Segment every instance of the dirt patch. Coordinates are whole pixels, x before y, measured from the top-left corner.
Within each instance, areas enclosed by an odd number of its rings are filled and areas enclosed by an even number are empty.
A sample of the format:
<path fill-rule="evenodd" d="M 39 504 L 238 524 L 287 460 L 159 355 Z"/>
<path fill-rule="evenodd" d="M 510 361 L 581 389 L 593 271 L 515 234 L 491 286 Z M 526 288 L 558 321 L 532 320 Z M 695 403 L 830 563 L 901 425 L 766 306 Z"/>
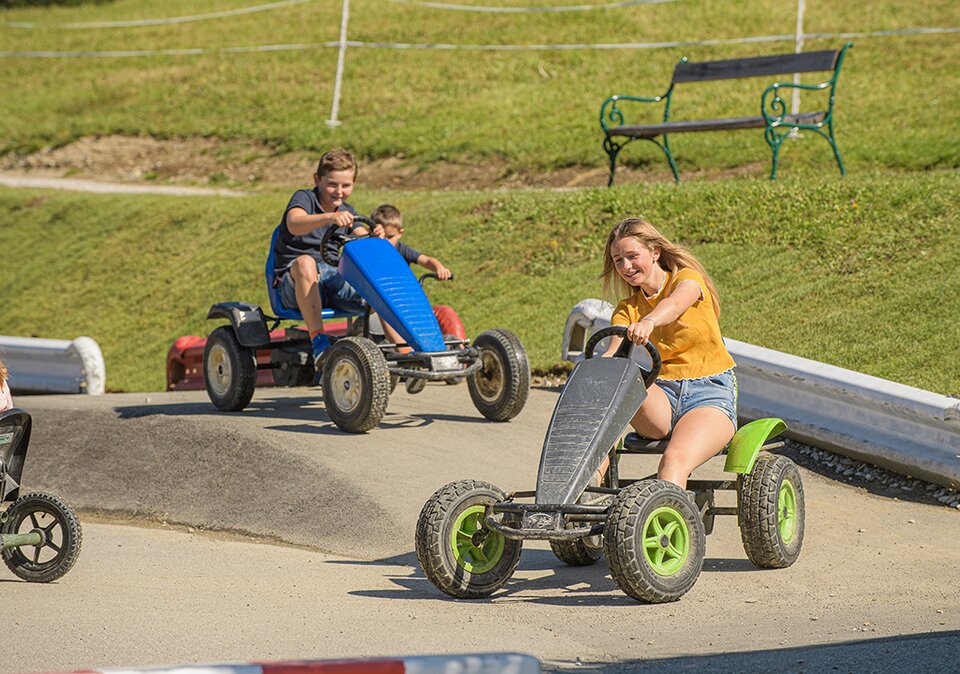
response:
<path fill-rule="evenodd" d="M 303 184 L 315 170 L 316 152 L 280 152 L 267 144 L 228 142 L 213 138 L 162 139 L 113 135 L 101 137 L 86 137 L 59 148 L 46 148 L 28 155 L 7 155 L 0 158 L 0 173 L 51 178 L 76 178 L 117 182 L 251 188 L 289 187 Z M 401 156 L 360 163 L 360 179 L 364 186 L 374 189 L 429 190 L 478 190 L 540 188 L 566 189 L 606 186 L 608 173 L 606 167 L 574 166 L 541 172 L 512 167 L 501 160 L 491 158 L 480 161 L 414 163 Z M 625 167 L 617 168 L 617 183 L 672 183 L 672 176 L 665 165 L 653 163 L 642 170 Z M 731 169 L 684 172 L 684 181 L 758 175 L 766 171 L 761 162 Z"/>

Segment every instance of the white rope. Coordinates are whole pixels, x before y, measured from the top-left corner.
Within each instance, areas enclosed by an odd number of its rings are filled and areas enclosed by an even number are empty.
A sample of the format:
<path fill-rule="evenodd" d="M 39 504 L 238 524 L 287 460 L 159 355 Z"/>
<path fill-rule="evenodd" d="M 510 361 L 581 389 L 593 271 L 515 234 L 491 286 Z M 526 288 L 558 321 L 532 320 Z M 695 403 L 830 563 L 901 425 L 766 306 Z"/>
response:
<path fill-rule="evenodd" d="M 721 45 L 796 41 L 796 34 L 736 38 L 644 43 L 614 43 L 539 45 L 478 45 L 395 43 L 367 42 L 348 40 L 345 45 L 352 47 L 382 49 L 410 49 L 485 51 L 553 51 L 592 50 L 634 50 Z M 0 51 L 0 58 L 50 58 L 172 56 L 306 50 L 341 47 L 341 41 L 323 43 L 267 45 L 246 47 L 171 49 L 116 51 Z M 841 39 L 960 33 L 960 27 L 944 28 L 926 28 L 920 28 L 865 32 L 813 33 L 803 35 L 805 39 Z"/>
<path fill-rule="evenodd" d="M 197 15 L 152 19 L 105 22 L 78 22 L 54 24 L 40 24 L 32 22 L 7 22 L 6 26 L 16 28 L 43 28 L 80 29 L 134 27 L 186 23 L 240 15 L 276 9 L 282 7 L 314 1 L 312 0 L 281 0 L 273 3 L 251 7 L 232 10 L 227 10 Z"/>
<path fill-rule="evenodd" d="M 432 2 L 424 0 L 390 0 L 400 4 L 410 4 L 435 9 L 475 12 L 500 13 L 530 13 L 580 11 L 621 8 L 645 4 L 659 4 L 669 2 L 673 2 L 677 0 L 624 0 L 604 4 L 584 5 L 572 5 L 545 7 L 499 7 L 468 5 L 440 2 Z"/>

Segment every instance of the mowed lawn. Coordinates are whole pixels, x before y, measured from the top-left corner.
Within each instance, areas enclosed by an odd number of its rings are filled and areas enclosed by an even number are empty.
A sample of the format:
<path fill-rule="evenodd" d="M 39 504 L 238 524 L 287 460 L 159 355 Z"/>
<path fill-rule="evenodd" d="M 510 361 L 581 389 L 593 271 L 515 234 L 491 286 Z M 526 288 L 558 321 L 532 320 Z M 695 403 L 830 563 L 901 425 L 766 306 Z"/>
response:
<path fill-rule="evenodd" d="M 0 154 L 22 154 L 87 136 L 109 134 L 267 143 L 279 153 L 347 146 L 364 162 L 389 157 L 418 168 L 437 161 L 531 171 L 606 167 L 597 112 L 609 94 L 663 94 L 679 57 L 701 60 L 793 51 L 796 2 L 689 0 L 607 8 L 605 0 L 581 0 L 597 9 L 559 12 L 468 12 L 400 0 L 352 0 L 346 57 L 338 128 L 330 126 L 342 3 L 319 0 L 219 18 L 111 28 L 108 23 L 197 16 L 269 4 L 255 0 L 119 0 L 72 7 L 0 9 Z M 492 191 L 373 192 L 360 184 L 352 202 L 366 212 L 385 200 L 397 204 L 408 217 L 408 243 L 440 258 L 457 273 L 458 281 L 430 288 L 432 300 L 456 307 L 472 336 L 498 325 L 519 333 L 537 370 L 559 368 L 564 319 L 577 300 L 598 295 L 601 246 L 605 231 L 623 217 L 643 214 L 702 258 L 714 275 L 723 298 L 722 328 L 731 337 L 944 393 L 960 393 L 960 361 L 953 356 L 960 338 L 960 224 L 955 209 L 960 200 L 960 74 L 960 32 L 806 39 L 805 50 L 834 49 L 854 41 L 840 75 L 836 115 L 837 138 L 850 175 L 841 180 L 826 142 L 810 133 L 783 149 L 778 182 L 767 181 L 770 154 L 759 130 L 679 135 L 670 140 L 685 183 L 621 184 L 616 189 Z M 165 352 L 178 335 L 209 333 L 206 311 L 213 302 L 237 299 L 265 303 L 263 261 L 270 234 L 294 185 L 240 199 L 94 195 L 0 189 L 0 299 L 4 334 L 66 338 L 88 334 L 104 348 L 111 390 L 155 390 L 163 387 Z M 840 0 L 806 2 L 807 34 L 960 28 L 960 4 L 950 1 L 869 3 Z M 757 115 L 766 78 L 678 87 L 672 112 L 675 119 Z M 621 154 L 621 164 L 667 173 L 661 154 L 650 144 L 634 144 Z M 452 4 L 507 8 L 558 7 L 567 0 L 462 0 Z M 643 49 L 585 48 L 581 46 L 720 40 L 719 44 Z M 572 49 L 483 49 L 479 46 L 581 45 Z M 722 41 L 785 35 L 783 40 L 734 44 Z M 805 110 L 823 107 L 814 93 L 802 95 Z M 27 52 L 74 52 L 71 56 L 28 57 Z M 656 121 L 661 110 L 652 105 L 644 121 Z"/>
<path fill-rule="evenodd" d="M 390 0 L 352 0 L 348 38 L 368 45 L 347 49 L 338 128 L 327 127 L 333 101 L 337 48 L 325 45 L 339 40 L 341 2 L 327 0 L 288 5 L 274 10 L 198 21 L 147 26 L 70 28 L 72 24 L 195 16 L 264 4 L 249 0 L 172 0 L 161 5 L 144 0 L 122 0 L 80 7 L 0 10 L 0 39 L 4 45 L 0 81 L 0 151 L 26 151 L 88 135 L 208 136 L 271 142 L 279 151 L 347 145 L 367 159 L 399 155 L 409 162 L 499 160 L 511 166 L 538 169 L 577 165 L 604 166 L 598 115 L 600 103 L 610 94 L 663 94 L 679 57 L 701 60 L 793 51 L 793 40 L 648 49 L 597 49 L 486 51 L 463 49 L 391 49 L 368 46 L 374 43 L 469 46 L 583 45 L 715 40 L 792 35 L 796 24 L 796 3 L 777 0 L 723 3 L 689 0 L 580 11 L 525 13 L 464 12 Z M 960 77 L 955 66 L 960 49 L 960 33 L 857 38 L 841 73 L 837 101 L 837 137 L 850 169 L 957 167 L 960 148 L 948 130 L 960 127 Z M 804 29 L 809 34 L 960 27 L 960 4 L 949 1 L 872 3 L 838 0 L 806 3 Z M 672 141 L 681 170 L 751 165 L 756 176 L 765 174 L 770 155 L 759 131 L 678 135 Z M 678 86 L 673 109 L 676 119 L 758 114 L 765 79 Z M 815 136 L 784 151 L 784 172 L 834 170 L 828 145 Z M 205 53 L 108 57 L 28 58 L 8 55 L 23 52 L 110 52 L 196 49 Z M 621 156 L 628 165 L 667 167 L 652 144 L 635 144 Z M 565 0 L 468 0 L 458 3 L 509 8 L 565 5 Z M 805 50 L 839 48 L 848 38 L 807 39 Z M 294 45 L 290 50 L 234 53 L 225 49 Z M 822 107 L 816 94 L 804 94 L 803 106 Z M 656 121 L 660 108 L 648 105 L 648 121 Z"/>
<path fill-rule="evenodd" d="M 455 307 L 472 337 L 496 325 L 515 331 L 523 341 L 535 370 L 559 367 L 563 325 L 572 306 L 581 299 L 600 296 L 599 274 L 604 233 L 624 216 L 643 214 L 697 254 L 712 272 L 722 295 L 722 331 L 730 337 L 947 394 L 960 394 L 960 361 L 954 355 L 960 339 L 960 261 L 957 172 L 905 173 L 892 182 L 887 174 L 771 181 L 752 179 L 691 183 L 679 189 L 667 184 L 569 192 L 379 193 L 360 190 L 354 202 L 362 212 L 389 198 L 408 214 L 408 243 L 443 260 L 458 276 L 454 283 L 429 285 L 431 300 Z M 100 195 L 0 189 L 0 250 L 0 296 L 5 334 L 69 339 L 85 333 L 98 341 L 105 355 L 110 390 L 162 390 L 166 353 L 176 336 L 209 334 L 217 322 L 204 320 L 210 304 L 233 299 L 266 304 L 263 270 L 267 241 L 289 195 L 279 192 L 238 199 Z"/>

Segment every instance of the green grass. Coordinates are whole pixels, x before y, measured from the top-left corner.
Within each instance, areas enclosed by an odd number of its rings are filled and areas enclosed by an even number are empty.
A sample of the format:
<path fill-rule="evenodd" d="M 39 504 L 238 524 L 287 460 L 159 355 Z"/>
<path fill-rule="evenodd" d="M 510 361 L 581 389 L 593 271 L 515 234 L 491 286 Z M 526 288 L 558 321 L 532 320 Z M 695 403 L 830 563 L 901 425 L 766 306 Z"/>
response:
<path fill-rule="evenodd" d="M 348 49 L 339 129 L 328 129 L 337 52 L 328 46 L 285 52 L 69 59 L 3 58 L 0 80 L 0 152 L 25 151 L 87 135 L 213 136 L 229 140 L 267 141 L 281 150 L 321 150 L 335 144 L 349 146 L 365 159 L 400 155 L 418 164 L 443 159 L 481 161 L 492 156 L 515 168 L 545 169 L 573 165 L 604 166 L 597 115 L 601 101 L 612 93 L 657 94 L 663 91 L 681 54 L 696 60 L 793 50 L 790 42 L 661 49 L 492 52 L 355 48 Z M 474 14 L 378 0 L 352 1 L 349 38 L 369 42 L 473 44 L 575 44 L 665 41 L 789 34 L 795 27 L 795 4 L 769 0 L 718 3 L 692 0 L 598 11 L 527 14 Z M 851 173 L 882 167 L 907 170 L 959 166 L 960 147 L 946 131 L 960 127 L 960 77 L 955 69 L 958 34 L 858 38 L 842 70 L 838 92 L 837 135 Z M 31 30 L 0 23 L 0 37 L 7 51 L 68 50 L 210 49 L 271 44 L 322 44 L 339 39 L 340 2 L 311 2 L 278 10 L 192 23 L 117 29 L 66 30 L 55 27 L 60 22 L 123 20 L 197 14 L 252 5 L 250 0 L 172 0 L 161 5 L 143 0 L 122 0 L 79 8 L 14 9 L 0 12 L 0 21 L 32 21 L 43 27 Z M 952 1 L 869 3 L 841 0 L 807 6 L 807 32 L 851 31 L 960 26 L 960 5 Z M 673 139 L 681 171 L 757 164 L 757 176 L 764 172 L 770 154 L 759 132 L 688 134 Z M 756 114 L 765 80 L 679 87 L 675 99 L 675 118 Z M 783 173 L 817 173 L 832 163 L 829 147 L 813 136 L 784 152 Z M 656 149 L 644 143 L 624 151 L 622 162 L 666 168 Z M 838 47 L 844 40 L 808 40 L 806 50 Z M 492 3 L 517 7 L 512 0 Z"/>
<path fill-rule="evenodd" d="M 960 361 L 953 356 L 960 339 L 960 245 L 960 225 L 954 211 L 960 192 L 957 171 L 905 174 L 892 181 L 886 174 L 777 181 L 746 179 L 567 192 L 461 193 L 373 193 L 358 189 L 354 203 L 365 212 L 384 200 L 397 204 L 406 215 L 408 243 L 443 260 L 458 276 L 457 282 L 430 286 L 431 300 L 455 307 L 471 335 L 498 325 L 517 331 L 538 371 L 557 367 L 564 320 L 579 299 L 598 296 L 602 239 L 610 226 L 627 215 L 644 214 L 675 240 L 689 245 L 712 272 L 721 292 L 723 332 L 730 337 L 943 393 L 960 393 Z M 279 193 L 239 199 L 96 195 L 0 189 L 0 245 L 6 262 L 0 267 L 0 297 L 6 334 L 70 339 L 83 334 L 98 340 L 105 355 L 109 390 L 149 391 L 163 389 L 166 351 L 177 336 L 208 333 L 215 325 L 204 318 L 210 303 L 238 299 L 266 304 L 262 266 L 267 238 L 289 194 Z"/>

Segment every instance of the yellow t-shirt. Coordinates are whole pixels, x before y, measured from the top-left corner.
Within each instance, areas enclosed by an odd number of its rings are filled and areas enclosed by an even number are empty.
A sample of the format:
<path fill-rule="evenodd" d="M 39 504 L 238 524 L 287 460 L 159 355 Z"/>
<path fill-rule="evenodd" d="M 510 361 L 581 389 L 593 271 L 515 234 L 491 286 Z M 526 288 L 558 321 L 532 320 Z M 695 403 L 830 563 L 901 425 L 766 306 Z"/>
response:
<path fill-rule="evenodd" d="M 677 321 L 654 329 L 650 338 L 658 349 L 662 359 L 660 378 L 672 380 L 701 378 L 720 373 L 734 367 L 735 363 L 723 343 L 711 296 L 702 275 L 693 269 L 683 268 L 674 275 L 668 271 L 661 292 L 650 298 L 639 288 L 635 294 L 619 303 L 613 313 L 610 324 L 626 326 L 638 321 L 652 311 L 662 299 L 667 298 L 681 281 L 690 280 L 696 282 L 701 290 L 701 298 L 685 311 Z"/>

